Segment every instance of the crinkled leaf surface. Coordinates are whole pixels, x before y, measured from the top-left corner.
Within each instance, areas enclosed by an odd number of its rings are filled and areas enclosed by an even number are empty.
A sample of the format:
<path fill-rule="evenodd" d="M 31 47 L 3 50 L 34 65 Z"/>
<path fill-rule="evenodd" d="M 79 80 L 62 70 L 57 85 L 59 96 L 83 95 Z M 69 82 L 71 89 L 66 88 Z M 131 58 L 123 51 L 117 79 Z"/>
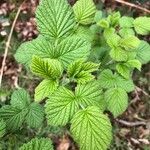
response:
<path fill-rule="evenodd" d="M 112 88 L 108 90 L 105 93 L 105 98 L 107 105 L 107 109 L 116 117 L 121 114 L 125 111 L 128 105 L 128 96 L 125 90 L 124 90 L 120 88 Z"/>
<path fill-rule="evenodd" d="M 75 15 L 76 21 L 80 23 L 81 24 L 86 25 L 92 23 L 94 21 L 94 17 L 96 12 L 96 7 L 93 1 L 94 0 L 79 0 L 74 4 L 73 9 Z"/>
<path fill-rule="evenodd" d="M 148 35 L 150 32 L 150 17 L 143 16 L 145 17 L 139 17 L 134 20 L 134 25 L 135 31 L 139 34 L 144 35 Z"/>
<path fill-rule="evenodd" d="M 54 150 L 52 144 L 51 140 L 47 138 L 35 138 L 33 139 L 27 143 L 23 144 L 19 149 L 20 150 Z"/>
<path fill-rule="evenodd" d="M 111 124 L 107 116 L 102 113 L 99 109 L 98 107 L 94 106 L 90 107 L 87 107 L 87 108 L 76 113 L 71 122 L 71 133 L 76 142 L 79 144 L 80 150 L 106 150 L 111 142 L 112 136 L 111 130 L 112 130 Z"/>
<path fill-rule="evenodd" d="M 11 102 L 10 100 L 11 105 L 20 109 L 22 109 L 28 106 L 31 102 L 29 101 L 31 101 L 30 96 L 24 89 L 18 89 L 20 90 L 15 90 L 12 95 L 11 98 Z"/>
<path fill-rule="evenodd" d="M 111 70 L 107 69 L 102 72 L 101 73 L 99 77 L 98 76 L 99 83 L 103 88 L 108 89 L 110 88 L 119 87 L 123 89 L 128 92 L 130 92 L 134 90 L 134 85 L 132 80 L 130 79 L 126 79 L 123 77 L 117 74 L 113 74 Z"/>
<path fill-rule="evenodd" d="M 32 103 L 29 107 L 28 114 L 26 116 L 26 121 L 29 126 L 33 128 L 38 128 L 42 123 L 44 119 L 44 110 L 42 106 L 40 104 L 36 103 Z"/>
<path fill-rule="evenodd" d="M 34 97 L 35 101 L 39 102 L 45 98 L 48 97 L 57 89 L 58 85 L 58 81 L 56 80 L 45 79 L 35 88 L 35 92 Z"/>
<path fill-rule="evenodd" d="M 40 3 L 40 4 L 37 9 L 36 14 L 37 25 L 40 33 L 47 38 L 54 40 L 56 40 L 60 38 L 63 38 L 71 34 L 73 29 L 75 25 L 75 20 L 72 8 L 71 7 L 68 3 L 67 0 L 42 0 Z"/>
<path fill-rule="evenodd" d="M 3 119 L 0 119 L 0 137 L 1 139 L 4 135 L 6 131 L 6 124 Z"/>
<path fill-rule="evenodd" d="M 76 112 L 78 111 L 79 107 L 76 99 L 73 92 L 68 89 L 64 87 L 60 87 L 53 93 L 47 101 L 46 106 L 46 112 L 47 116 L 48 124 L 57 126 L 58 125 L 62 125 L 62 126 L 67 124 Z"/>

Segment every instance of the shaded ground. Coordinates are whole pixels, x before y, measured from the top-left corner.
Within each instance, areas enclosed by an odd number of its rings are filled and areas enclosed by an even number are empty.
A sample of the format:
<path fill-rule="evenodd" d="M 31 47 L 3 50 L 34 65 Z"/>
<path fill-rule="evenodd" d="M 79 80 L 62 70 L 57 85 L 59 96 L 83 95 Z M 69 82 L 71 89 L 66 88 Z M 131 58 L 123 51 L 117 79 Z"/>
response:
<path fill-rule="evenodd" d="M 116 120 L 111 119 L 114 126 L 114 140 L 110 150 L 150 150 L 150 96 L 150 63 L 142 67 L 143 68 L 141 72 L 136 71 L 133 76 L 134 82 L 137 86 L 136 90 L 130 94 L 130 104 L 128 110 L 121 116 Z M 34 88 L 38 82 L 38 78 L 33 76 L 20 65 L 18 65 L 13 56 L 18 46 L 24 41 L 30 40 L 38 35 L 36 28 L 34 14 L 38 1 L 36 0 L 28 0 L 25 4 L 22 10 L 19 18 L 16 24 L 14 32 L 12 37 L 8 55 L 4 72 L 3 83 L 3 87 L 0 91 L 0 107 L 7 102 L 13 89 L 18 88 L 18 86 L 25 88 L 32 93 Z M 15 3 L 15 0 L 11 3 L 7 1 L 2 0 L 0 3 L 0 69 L 3 56 L 4 50 L 6 42 L 11 26 L 13 20 L 17 9 L 20 3 Z M 57 150 L 75 150 L 77 149 L 74 143 L 65 129 L 51 128 L 50 131 L 51 134 L 46 136 L 51 136 L 55 144 Z M 124 14 L 132 15 L 134 16 L 143 15 L 143 12 L 123 6 L 107 0 L 107 1 L 99 6 L 108 10 L 110 9 L 116 10 L 116 9 L 120 10 Z M 150 1 L 143 0 L 142 6 L 145 7 L 150 8 Z M 141 37 L 149 41 L 150 41 L 150 37 Z M 45 133 L 38 133 L 46 135 L 47 129 L 45 129 Z M 35 134 L 33 130 L 29 135 Z M 75 0 L 71 0 L 72 5 Z"/>

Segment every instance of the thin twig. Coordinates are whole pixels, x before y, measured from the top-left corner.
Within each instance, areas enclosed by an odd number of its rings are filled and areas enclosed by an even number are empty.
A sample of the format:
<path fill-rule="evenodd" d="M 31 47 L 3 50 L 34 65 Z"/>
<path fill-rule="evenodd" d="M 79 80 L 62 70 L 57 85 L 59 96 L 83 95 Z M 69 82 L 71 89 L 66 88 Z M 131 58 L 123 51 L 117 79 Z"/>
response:
<path fill-rule="evenodd" d="M 136 5 L 132 3 L 127 2 L 122 0 L 113 0 L 119 3 L 121 3 L 128 6 L 133 7 L 137 9 L 141 10 L 150 14 L 150 10 L 149 10 L 138 5 Z"/>
<path fill-rule="evenodd" d="M 115 119 L 117 122 L 128 127 L 140 126 L 140 125 L 144 126 L 143 125 L 145 126 L 146 124 L 147 123 L 142 121 L 130 122 L 124 120 L 116 119 Z"/>
<path fill-rule="evenodd" d="M 23 2 L 18 9 L 17 13 L 14 20 L 9 34 L 8 39 L 6 43 L 6 45 L 3 59 L 2 64 L 2 66 L 0 72 L 0 89 L 1 87 L 2 81 L 4 69 L 5 65 L 8 52 L 10 43 L 14 29 L 15 25 L 21 11 L 22 5 L 25 3 Z"/>

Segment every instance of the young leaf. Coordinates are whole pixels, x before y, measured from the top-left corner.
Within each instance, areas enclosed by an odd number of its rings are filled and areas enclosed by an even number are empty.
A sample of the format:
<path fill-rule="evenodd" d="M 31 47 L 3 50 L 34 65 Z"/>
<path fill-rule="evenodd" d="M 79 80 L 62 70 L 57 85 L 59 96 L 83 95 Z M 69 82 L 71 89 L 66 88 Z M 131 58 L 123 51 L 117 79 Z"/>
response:
<path fill-rule="evenodd" d="M 37 139 L 39 138 L 35 138 L 33 139 L 29 142 L 22 145 L 19 149 L 20 150 L 54 150 L 52 144 L 51 140 L 47 138 L 41 138 Z"/>
<path fill-rule="evenodd" d="M 118 72 L 119 73 L 124 77 L 124 78 L 129 79 L 130 75 L 130 69 L 125 63 L 121 63 L 116 65 L 116 69 Z"/>
<path fill-rule="evenodd" d="M 72 79 L 76 81 L 79 83 L 83 84 L 95 78 L 94 77 L 91 73 L 91 72 L 98 70 L 99 64 L 98 64 L 91 62 L 84 62 L 84 60 L 78 60 L 72 63 L 68 66 L 67 74 L 68 74 L 70 78 L 74 78 Z"/>
<path fill-rule="evenodd" d="M 37 9 L 36 14 L 37 25 L 39 30 L 42 35 L 50 39 L 55 40 L 60 39 L 58 38 L 63 38 L 71 34 L 73 29 L 75 26 L 75 20 L 72 9 L 66 0 L 42 0 L 40 4 Z"/>
<path fill-rule="evenodd" d="M 111 49 L 110 54 L 111 58 L 115 60 L 116 61 L 127 61 L 128 57 L 127 52 L 126 54 L 126 50 L 125 52 L 122 48 L 119 47 L 118 47 Z"/>
<path fill-rule="evenodd" d="M 45 79 L 35 88 L 35 92 L 34 97 L 35 101 L 39 102 L 45 98 L 50 96 L 57 88 L 58 84 L 58 81 L 56 80 Z"/>
<path fill-rule="evenodd" d="M 125 37 L 119 41 L 119 45 L 127 50 L 131 51 L 132 50 L 138 47 L 140 43 L 140 41 L 137 37 L 133 36 L 129 36 Z"/>
<path fill-rule="evenodd" d="M 32 60 L 31 67 L 32 72 L 36 74 L 37 75 L 38 75 L 43 78 L 51 79 L 55 79 L 60 77 L 62 73 L 62 67 L 60 62 L 56 60 L 46 59 L 42 59 L 36 56 L 34 56 Z"/>
<path fill-rule="evenodd" d="M 135 59 L 133 60 L 126 61 L 128 62 L 126 63 L 129 67 L 133 68 L 137 68 L 140 72 L 141 68 L 141 62 L 139 60 Z"/>
<path fill-rule="evenodd" d="M 33 128 L 38 128 L 42 123 L 44 119 L 44 110 L 41 105 L 40 105 L 36 103 L 32 103 L 29 107 L 28 110 L 29 108 L 28 114 L 26 116 L 26 121 L 29 126 Z"/>
<path fill-rule="evenodd" d="M 62 126 L 67 124 L 73 116 L 79 109 L 79 107 L 76 99 L 72 91 L 71 91 L 64 87 L 61 87 L 55 91 L 47 101 L 46 106 L 46 112 L 47 116 L 48 124 L 53 125 L 55 126 L 60 125 Z"/>
<path fill-rule="evenodd" d="M 103 12 L 99 10 L 97 10 L 94 17 L 94 21 L 97 22 L 102 18 L 103 14 Z"/>
<path fill-rule="evenodd" d="M 129 28 L 133 27 L 133 22 L 135 20 L 131 17 L 124 16 L 119 19 L 119 24 L 121 28 Z"/>
<path fill-rule="evenodd" d="M 109 21 L 105 19 L 101 19 L 97 24 L 98 25 L 103 28 L 104 28 L 108 29 L 109 27 Z"/>
<path fill-rule="evenodd" d="M 136 32 L 139 34 L 144 35 L 148 35 L 150 32 L 150 17 L 143 16 L 145 17 L 139 17 L 135 19 L 133 23 L 134 23 L 134 27 Z"/>
<path fill-rule="evenodd" d="M 100 112 L 99 108 L 95 106 L 91 106 L 93 107 L 87 107 L 86 109 L 78 111 L 73 118 L 71 122 L 71 130 L 70 128 L 73 137 L 80 147 L 80 150 L 106 150 L 111 142 L 112 136 L 111 130 L 112 130 L 111 124 L 107 116 Z"/>
<path fill-rule="evenodd" d="M 0 118 L 2 118 L 6 123 L 8 131 L 9 130 L 16 130 L 20 128 L 24 121 L 26 114 L 27 116 L 28 111 L 29 110 L 25 108 L 23 109 L 19 109 L 15 107 L 7 105 L 6 105 L 1 108 L 0 109 Z"/>
<path fill-rule="evenodd" d="M 4 120 L 0 119 L 0 137 L 1 139 L 4 135 L 6 131 L 6 122 L 5 124 Z"/>
<path fill-rule="evenodd" d="M 107 104 L 107 108 L 114 116 L 115 117 L 116 117 L 121 114 L 125 111 L 128 105 L 128 96 L 125 90 L 124 90 L 120 88 L 112 88 L 108 90 L 105 93 L 105 99 Z"/>
<path fill-rule="evenodd" d="M 129 92 L 133 91 L 135 87 L 134 86 L 133 81 L 130 79 L 126 79 L 121 76 L 117 74 L 113 74 L 111 70 L 107 69 L 103 71 L 98 78 L 98 79 L 100 86 L 101 86 L 106 89 L 118 87 L 123 89 L 127 92 Z"/>
<path fill-rule="evenodd" d="M 145 64 L 149 62 L 150 60 L 150 46 L 147 42 L 143 41 L 142 40 L 138 48 L 137 49 L 137 56 L 136 56 L 139 61 L 143 64 Z"/>
<path fill-rule="evenodd" d="M 16 108 L 22 109 L 28 106 L 30 106 L 28 105 L 32 102 L 30 102 L 31 100 L 30 99 L 30 95 L 23 89 L 18 89 L 20 90 L 15 90 L 12 95 L 11 97 L 11 101 L 10 102 L 13 107 L 18 107 Z"/>
<path fill-rule="evenodd" d="M 94 21 L 94 17 L 96 12 L 96 7 L 93 1 L 94 0 L 79 0 L 74 4 L 73 9 L 75 16 L 77 22 L 84 25 L 90 24 Z"/>
<path fill-rule="evenodd" d="M 84 107 L 94 105 L 102 107 L 104 106 L 100 106 L 101 102 L 103 98 L 103 96 L 101 88 L 98 82 L 96 81 L 92 81 L 90 82 L 86 83 L 88 84 L 78 85 L 75 90 L 75 95 L 76 99 L 78 99 L 79 104 L 83 105 Z"/>

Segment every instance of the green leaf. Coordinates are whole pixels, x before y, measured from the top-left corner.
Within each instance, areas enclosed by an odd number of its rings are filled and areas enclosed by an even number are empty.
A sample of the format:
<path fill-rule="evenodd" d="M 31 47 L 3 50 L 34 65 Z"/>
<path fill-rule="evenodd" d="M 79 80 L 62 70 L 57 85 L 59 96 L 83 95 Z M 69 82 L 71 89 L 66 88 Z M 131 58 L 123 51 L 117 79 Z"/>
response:
<path fill-rule="evenodd" d="M 122 48 L 119 47 L 118 47 L 111 49 L 110 54 L 111 58 L 115 60 L 116 61 L 127 61 L 128 57 L 127 52 L 126 54 L 126 50 L 125 52 Z"/>
<path fill-rule="evenodd" d="M 47 116 L 48 124 L 53 125 L 55 126 L 60 125 L 62 126 L 67 124 L 73 116 L 79 109 L 79 107 L 76 99 L 72 91 L 71 91 L 64 87 L 61 87 L 55 91 L 47 101 L 46 106 L 46 112 Z"/>
<path fill-rule="evenodd" d="M 108 29 L 109 27 L 109 21 L 105 20 L 107 19 L 102 19 L 96 24 L 98 25 L 103 28 L 104 28 Z"/>
<path fill-rule="evenodd" d="M 74 37 L 69 37 L 54 45 L 54 44 L 47 40 L 42 36 L 39 36 L 38 38 L 30 42 L 27 42 L 21 45 L 17 51 L 17 52 L 15 55 L 16 60 L 21 63 L 27 66 L 28 66 L 32 63 L 31 62 L 33 55 L 35 55 L 41 58 L 47 58 L 59 60 L 65 66 L 66 66 L 75 60 L 83 58 L 84 59 L 86 59 L 90 52 L 91 46 L 91 44 L 86 40 L 82 38 L 84 37 L 80 37 L 72 36 Z"/>
<path fill-rule="evenodd" d="M 84 60 L 78 60 L 74 62 L 69 65 L 68 68 L 67 73 L 71 79 L 78 82 L 79 83 L 83 84 L 95 78 L 94 77 L 91 73 L 91 72 L 98 70 L 99 66 L 100 65 L 92 62 L 84 62 Z"/>
<path fill-rule="evenodd" d="M 107 17 L 107 19 L 111 25 L 112 27 L 116 27 L 119 23 L 119 20 L 121 16 L 120 12 L 118 11 L 119 12 L 114 12 L 110 15 Z"/>
<path fill-rule="evenodd" d="M 73 118 L 71 122 L 71 130 L 70 128 L 73 137 L 80 147 L 80 150 L 106 150 L 110 144 L 112 137 L 112 129 L 111 124 L 107 116 L 102 113 L 99 109 L 98 107 L 94 106 L 90 107 L 89 107 L 83 110 L 78 111 Z"/>
<path fill-rule="evenodd" d="M 55 52 L 54 48 L 50 42 L 46 40 L 43 36 L 39 35 L 36 39 L 28 42 L 26 42 L 22 44 L 21 45 L 17 50 L 16 54 L 15 55 L 15 59 L 20 63 L 26 65 L 24 66 L 29 66 L 31 62 L 33 54 L 34 55 L 36 55 L 42 58 L 53 58 L 55 55 L 54 51 Z"/>
<path fill-rule="evenodd" d="M 61 61 L 66 68 L 69 64 L 78 59 L 87 59 L 87 56 L 89 56 L 91 47 L 91 44 L 85 40 L 80 38 L 80 37 L 73 36 L 75 37 L 71 37 L 67 38 L 60 43 L 57 48 L 57 50 L 58 56 L 57 56 L 59 61 Z"/>
<path fill-rule="evenodd" d="M 62 73 L 62 67 L 60 62 L 56 60 L 46 59 L 41 59 L 40 57 L 34 56 L 32 60 L 31 67 L 31 69 L 34 74 L 38 75 L 43 78 L 51 79 L 55 79 L 60 77 Z"/>
<path fill-rule="evenodd" d="M 28 112 L 28 109 L 24 108 L 26 109 L 19 109 L 15 107 L 7 105 L 6 105 L 1 108 L 0 109 L 0 118 L 2 118 L 6 123 L 8 130 L 16 130 L 20 128 L 24 121 L 24 119 Z"/>
<path fill-rule="evenodd" d="M 119 41 L 119 45 L 127 50 L 131 51 L 132 50 L 138 47 L 140 43 L 140 41 L 137 37 L 133 36 L 129 36 L 125 37 Z"/>
<path fill-rule="evenodd" d="M 119 30 L 119 35 L 124 38 L 125 37 L 134 36 L 135 34 L 134 30 L 130 28 L 121 28 L 123 29 Z"/>
<path fill-rule="evenodd" d="M 128 105 L 128 96 L 125 90 L 124 90 L 120 88 L 114 88 L 107 90 L 105 93 L 105 99 L 107 103 L 107 108 L 114 116 L 115 117 L 116 117 L 121 114 L 125 111 Z"/>
<path fill-rule="evenodd" d="M 127 61 L 127 63 L 126 63 L 129 67 L 133 68 L 137 68 L 140 72 L 141 68 L 141 64 L 142 65 L 140 61 L 136 59 L 132 60 Z"/>
<path fill-rule="evenodd" d="M 110 34 L 108 38 L 106 40 L 108 44 L 111 48 L 115 48 L 119 46 L 119 42 L 121 38 L 119 35 L 115 34 Z"/>
<path fill-rule="evenodd" d="M 30 100 L 30 95 L 23 89 L 18 89 L 20 90 L 15 90 L 12 95 L 11 97 L 11 101 L 10 102 L 13 107 L 18 107 L 16 108 L 22 109 L 26 107 L 30 104 L 31 98 Z"/>
<path fill-rule="evenodd" d="M 44 119 L 44 111 L 43 107 L 39 104 L 35 103 L 33 103 L 29 106 L 28 110 L 29 108 L 28 114 L 26 116 L 26 121 L 29 126 L 33 128 L 37 128 L 40 127 Z"/>
<path fill-rule="evenodd" d="M 71 34 L 73 29 L 75 26 L 75 20 L 72 9 L 66 0 L 42 0 L 40 4 L 37 9 L 36 14 L 37 25 L 39 30 L 41 34 L 50 39 L 55 40 L 60 39 L 58 38 L 63 38 Z"/>
<path fill-rule="evenodd" d="M 94 21 L 97 22 L 102 18 L 103 14 L 103 12 L 99 10 L 97 10 L 94 17 Z"/>
<path fill-rule="evenodd" d="M 92 81 L 82 85 L 78 85 L 75 90 L 75 95 L 76 99 L 78 99 L 79 104 L 83 105 L 84 107 L 94 105 L 102 107 L 104 106 L 100 106 L 101 102 L 103 98 L 103 96 L 101 88 L 99 84 L 99 81 L 98 83 L 95 79 L 95 81 Z"/>
<path fill-rule="evenodd" d="M 124 16 L 119 19 L 119 24 L 121 28 L 129 28 L 133 27 L 133 22 L 135 20 L 131 17 Z"/>
<path fill-rule="evenodd" d="M 103 71 L 98 78 L 98 79 L 100 86 L 106 89 L 113 88 L 117 87 L 120 88 L 124 89 L 126 92 L 130 92 L 134 90 L 134 88 L 135 88 L 132 80 L 130 79 L 126 79 L 119 75 L 115 73 L 114 75 L 111 70 L 107 69 Z"/>
<path fill-rule="evenodd" d="M 58 86 L 58 82 L 59 81 L 55 80 L 46 79 L 44 80 L 35 88 L 35 92 L 34 97 L 35 101 L 39 102 L 45 98 L 50 96 L 57 88 Z"/>
<path fill-rule="evenodd" d="M 1 138 L 5 135 L 6 129 L 6 122 L 5 124 L 4 120 L 0 119 L 0 138 Z"/>
<path fill-rule="evenodd" d="M 130 69 L 125 63 L 121 63 L 116 65 L 116 69 L 118 72 L 119 73 L 124 77 L 124 78 L 129 79 L 130 75 Z"/>
<path fill-rule="evenodd" d="M 136 32 L 139 34 L 144 35 L 148 35 L 150 32 L 150 17 L 143 16 L 145 17 L 139 17 L 135 19 L 133 23 L 134 23 L 134 27 Z"/>
<path fill-rule="evenodd" d="M 138 48 L 137 49 L 137 59 L 143 64 L 145 64 L 149 62 L 150 60 L 150 45 L 145 41 L 141 41 L 141 42 Z"/>
<path fill-rule="evenodd" d="M 74 4 L 73 9 L 75 16 L 77 22 L 84 25 L 90 24 L 94 21 L 94 17 L 96 12 L 96 7 L 93 1 L 94 0 L 79 0 Z"/>
<path fill-rule="evenodd" d="M 22 145 L 19 149 L 20 150 L 53 150 L 53 148 L 51 140 L 47 138 L 41 138 L 37 139 L 39 138 L 35 138 L 33 139 L 29 142 Z"/>
<path fill-rule="evenodd" d="M 112 39 L 114 39 L 110 37 L 114 35 L 115 37 L 116 33 L 115 35 L 115 29 L 113 28 L 107 28 L 105 29 L 103 34 L 106 41 L 108 41 L 106 40 L 110 38 Z M 117 38 L 118 40 L 118 37 Z M 118 43 L 117 42 L 117 44 L 118 44 Z"/>

